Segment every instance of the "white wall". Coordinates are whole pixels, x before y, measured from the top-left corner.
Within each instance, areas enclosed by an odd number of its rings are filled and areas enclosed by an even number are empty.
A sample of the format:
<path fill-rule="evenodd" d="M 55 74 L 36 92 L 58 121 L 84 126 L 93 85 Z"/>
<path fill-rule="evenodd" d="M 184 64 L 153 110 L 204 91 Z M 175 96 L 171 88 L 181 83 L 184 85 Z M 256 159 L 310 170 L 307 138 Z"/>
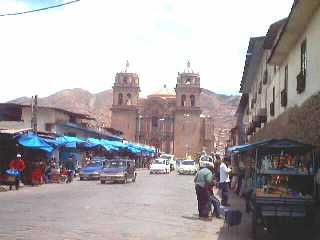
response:
<path fill-rule="evenodd" d="M 26 123 L 23 121 L 0 121 L 0 129 L 24 129 L 29 128 L 31 127 L 30 123 Z"/>
<path fill-rule="evenodd" d="M 276 88 L 276 93 L 275 118 L 277 117 L 287 109 L 296 105 L 299 106 L 305 102 L 308 98 L 320 91 L 320 21 L 320 10 L 317 10 L 311 21 L 308 25 L 305 31 L 299 39 L 281 66 L 275 77 L 273 79 L 273 83 Z M 298 94 L 296 90 L 297 85 L 297 81 L 296 77 L 300 72 L 300 65 L 301 43 L 306 39 L 307 41 L 307 63 L 306 84 L 306 88 L 304 92 Z M 287 107 L 281 107 L 281 92 L 284 88 L 285 70 L 285 65 L 288 65 L 288 103 Z M 272 88 L 270 85 L 268 92 L 272 99 Z M 270 98 L 267 99 L 270 101 Z"/>
<path fill-rule="evenodd" d="M 266 62 L 270 55 L 271 51 L 269 50 L 265 50 L 262 56 L 261 62 L 257 65 L 257 73 L 251 84 L 248 95 L 249 95 L 249 103 L 248 101 L 249 114 L 244 113 L 242 120 L 243 124 L 247 124 L 251 122 L 254 116 L 256 116 L 261 108 L 267 108 L 267 122 L 271 121 L 287 110 L 288 108 L 303 104 L 306 100 L 316 93 L 320 92 L 320 9 L 318 9 L 307 26 L 305 31 L 301 36 L 284 61 L 281 66 L 268 65 L 268 82 L 266 85 L 262 85 L 262 93 L 258 95 L 259 82 L 263 81 L 264 73 L 266 66 Z M 301 43 L 306 39 L 307 43 L 307 61 L 306 84 L 305 92 L 298 94 L 296 90 L 297 84 L 297 75 L 301 72 L 300 65 Z M 285 68 L 288 64 L 288 76 L 287 107 L 281 107 L 281 92 L 285 87 Z M 275 87 L 275 116 L 270 116 L 270 105 L 273 101 L 273 87 Z M 251 107 L 251 101 L 255 96 L 256 91 L 257 93 L 257 101 L 253 110 Z M 257 129 L 258 132 L 261 129 Z"/>
<path fill-rule="evenodd" d="M 314 16 L 307 28 L 305 33 L 301 37 L 294 48 L 291 52 L 287 60 L 289 69 L 289 94 L 290 98 L 289 103 L 289 107 L 296 105 L 300 105 L 311 96 L 318 92 L 320 89 L 320 8 Z M 304 39 L 308 40 L 307 41 L 307 63 L 306 84 L 306 88 L 304 92 L 300 94 L 297 94 L 296 89 L 296 77 L 300 71 L 300 46 Z"/>

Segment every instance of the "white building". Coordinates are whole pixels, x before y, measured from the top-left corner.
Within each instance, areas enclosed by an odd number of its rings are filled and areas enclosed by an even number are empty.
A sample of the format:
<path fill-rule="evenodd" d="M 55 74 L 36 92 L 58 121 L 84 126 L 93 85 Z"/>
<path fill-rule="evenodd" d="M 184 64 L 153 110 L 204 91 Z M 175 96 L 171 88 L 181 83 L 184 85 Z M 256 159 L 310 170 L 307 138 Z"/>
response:
<path fill-rule="evenodd" d="M 102 137 L 104 138 L 113 136 L 111 132 L 105 131 L 99 131 L 96 129 L 90 127 L 90 122 L 95 120 L 95 119 L 85 114 L 68 111 L 60 108 L 39 106 L 37 110 L 37 131 L 44 133 L 50 133 L 60 135 L 76 136 L 81 138 L 96 137 Z M 11 103 L 2 103 L 0 106 L 0 129 L 25 129 L 32 128 L 31 120 L 32 118 L 32 110 L 30 105 L 17 104 Z"/>
<path fill-rule="evenodd" d="M 272 80 L 272 85 L 275 89 L 275 112 L 274 117 L 278 116 L 288 108 L 301 105 L 309 98 L 320 91 L 320 71 L 319 67 L 320 59 L 320 46 L 319 42 L 320 38 L 320 1 L 305 0 L 296 2 L 281 33 L 280 37 L 272 51 L 268 61 L 269 65 L 276 66 L 277 70 L 275 75 Z M 271 103 L 271 98 L 268 98 L 268 102 Z M 269 88 L 270 94 L 273 88 Z M 283 99 L 281 102 L 281 95 Z"/>
<path fill-rule="evenodd" d="M 242 143 L 270 137 L 283 137 L 294 138 L 316 144 L 314 134 L 312 129 L 316 128 L 312 123 L 306 126 L 302 125 L 304 121 L 303 117 L 310 119 L 315 118 L 319 113 L 311 110 L 309 101 L 319 95 L 320 87 L 320 46 L 319 42 L 320 36 L 320 1 L 307 0 L 301 1 L 295 1 L 288 17 L 271 25 L 266 35 L 262 37 L 251 38 L 249 44 L 240 91 L 242 96 L 237 113 L 238 120 L 237 125 L 231 133 L 237 135 L 230 138 L 236 143 Z M 307 134 L 301 134 L 304 130 Z M 312 104 L 317 104 L 315 100 Z"/>

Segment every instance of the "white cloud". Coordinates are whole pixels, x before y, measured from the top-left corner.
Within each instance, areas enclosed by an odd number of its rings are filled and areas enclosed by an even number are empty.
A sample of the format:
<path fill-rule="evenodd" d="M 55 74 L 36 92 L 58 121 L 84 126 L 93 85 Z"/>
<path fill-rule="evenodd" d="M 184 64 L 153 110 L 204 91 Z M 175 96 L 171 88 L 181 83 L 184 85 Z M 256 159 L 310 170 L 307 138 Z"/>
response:
<path fill-rule="evenodd" d="M 141 86 L 144 95 L 148 94 L 167 83 L 170 87 L 174 87 L 178 71 L 183 71 L 186 61 L 190 59 L 193 69 L 201 73 L 201 86 L 217 92 L 234 93 L 238 91 L 243 69 L 245 53 L 250 36 L 264 35 L 270 23 L 287 16 L 293 0 L 278 1 L 248 0 L 241 1 L 185 0 L 166 1 L 160 0 L 119 0 L 113 1 L 91 0 L 80 0 L 82 1 L 57 10 L 19 16 L 0 17 L 1 40 L 0 45 L 0 80 L 2 87 L 1 102 L 20 96 L 36 94 L 45 96 L 65 88 L 81 87 L 96 92 L 112 87 L 115 73 L 122 70 L 127 58 L 134 70 L 140 74 Z M 26 4 L 9 0 L 1 0 L 0 5 L 1 12 L 21 11 L 27 9 Z"/>

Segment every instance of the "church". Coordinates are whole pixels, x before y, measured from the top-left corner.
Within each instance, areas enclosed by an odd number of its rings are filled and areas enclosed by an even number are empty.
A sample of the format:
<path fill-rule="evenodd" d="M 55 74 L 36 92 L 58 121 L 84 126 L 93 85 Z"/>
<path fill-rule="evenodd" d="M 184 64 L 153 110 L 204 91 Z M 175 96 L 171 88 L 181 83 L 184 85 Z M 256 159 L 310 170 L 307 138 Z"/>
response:
<path fill-rule="evenodd" d="M 150 95 L 146 98 L 139 98 L 140 88 L 140 80 L 137 73 L 131 73 L 125 70 L 116 74 L 115 81 L 113 87 L 113 100 L 111 122 L 112 127 L 123 132 L 125 139 L 149 145 L 154 146 L 161 151 L 174 155 L 179 158 L 190 156 L 196 157 L 200 152 L 205 151 L 208 153 L 214 152 L 214 123 L 212 118 L 207 115 L 203 115 L 200 105 L 200 95 L 201 91 L 200 84 L 200 74 L 192 71 L 189 61 L 186 68 L 183 72 L 178 73 L 175 91 L 169 89 L 165 86 L 160 90 Z"/>

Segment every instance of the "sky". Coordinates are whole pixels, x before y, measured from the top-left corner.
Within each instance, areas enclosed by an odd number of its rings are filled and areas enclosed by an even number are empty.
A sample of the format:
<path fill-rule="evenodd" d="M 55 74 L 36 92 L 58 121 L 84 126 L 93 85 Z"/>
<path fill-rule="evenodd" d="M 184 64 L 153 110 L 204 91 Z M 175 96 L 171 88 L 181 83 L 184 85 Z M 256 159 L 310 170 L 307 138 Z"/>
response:
<path fill-rule="evenodd" d="M 271 23 L 288 16 L 293 0 L 187 0 L 82 0 L 79 2 L 47 11 L 21 15 L 0 17 L 1 36 L 0 41 L 0 79 L 1 87 L 0 102 L 8 101 L 23 96 L 31 96 L 37 94 L 42 98 L 64 89 L 82 88 L 93 93 L 101 92 L 112 87 L 116 73 L 124 70 L 127 59 L 130 63 L 129 72 L 138 72 L 140 79 L 141 95 L 145 96 L 157 91 L 165 84 L 174 89 L 178 72 L 183 72 L 189 60 L 193 70 L 200 73 L 201 87 L 223 94 L 238 94 L 249 38 L 265 35 Z M 70 0 L 0 0 L 0 14 L 30 10 L 69 1 Z"/>

